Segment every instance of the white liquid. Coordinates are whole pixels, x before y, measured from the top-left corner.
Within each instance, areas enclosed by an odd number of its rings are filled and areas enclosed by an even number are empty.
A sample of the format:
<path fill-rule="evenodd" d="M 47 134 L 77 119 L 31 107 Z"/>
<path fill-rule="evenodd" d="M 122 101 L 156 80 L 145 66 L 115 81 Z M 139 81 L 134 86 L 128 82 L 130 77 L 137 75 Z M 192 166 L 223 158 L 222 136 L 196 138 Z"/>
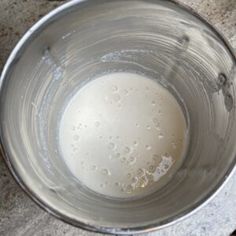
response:
<path fill-rule="evenodd" d="M 179 105 L 173 96 L 163 87 L 154 81 L 145 77 L 136 74 L 128 73 L 112 73 L 98 78 L 90 82 L 80 89 L 71 100 L 65 110 L 60 125 L 60 146 L 63 157 L 68 167 L 74 175 L 85 185 L 92 190 L 98 193 L 113 197 L 121 198 L 128 197 L 137 197 L 149 194 L 166 184 L 182 163 L 183 155 L 186 145 L 186 124 L 184 116 Z"/>

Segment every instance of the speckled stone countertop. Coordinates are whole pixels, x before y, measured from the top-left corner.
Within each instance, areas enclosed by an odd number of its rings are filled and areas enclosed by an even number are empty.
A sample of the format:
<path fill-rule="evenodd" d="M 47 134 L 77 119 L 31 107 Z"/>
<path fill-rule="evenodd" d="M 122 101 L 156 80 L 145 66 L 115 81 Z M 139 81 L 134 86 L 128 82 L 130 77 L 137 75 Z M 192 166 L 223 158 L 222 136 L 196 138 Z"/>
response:
<path fill-rule="evenodd" d="M 13 179 L 0 156 L 0 236 L 55 236 L 66 235 L 70 236 L 74 235 L 91 236 L 97 234 L 81 230 L 64 223 L 50 215 L 38 207 L 19 187 Z M 149 235 L 166 236 L 229 236 L 236 228 L 236 171 L 231 178 L 215 198 L 194 214 L 181 222 L 157 232 L 150 233 Z M 48 12 L 64 2 L 63 0 L 0 0 L 0 72 L 10 52 L 16 43 L 23 34 L 31 25 Z M 188 5 L 204 16 L 225 35 L 225 36 L 236 50 L 236 0 L 178 0 Z"/>

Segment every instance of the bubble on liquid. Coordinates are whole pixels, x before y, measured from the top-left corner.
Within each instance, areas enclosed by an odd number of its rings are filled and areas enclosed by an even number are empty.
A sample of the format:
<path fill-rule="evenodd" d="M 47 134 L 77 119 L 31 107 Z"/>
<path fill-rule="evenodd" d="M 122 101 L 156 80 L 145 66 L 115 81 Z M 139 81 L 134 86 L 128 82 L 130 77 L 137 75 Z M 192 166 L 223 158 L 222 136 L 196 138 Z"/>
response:
<path fill-rule="evenodd" d="M 165 162 L 172 162 L 172 158 L 171 155 L 167 154 L 169 153 L 164 153 L 166 154 L 162 155 L 162 161 Z"/>
<path fill-rule="evenodd" d="M 121 160 L 122 163 L 125 163 L 126 162 L 126 158 L 124 156 Z"/>
<path fill-rule="evenodd" d="M 124 153 L 128 154 L 129 152 L 130 154 L 131 150 L 127 145 L 124 149 Z"/>
<path fill-rule="evenodd" d="M 100 122 L 98 121 L 95 122 L 95 127 L 99 127 L 100 126 Z"/>
<path fill-rule="evenodd" d="M 116 153 L 115 156 L 117 158 L 118 158 L 122 155 L 120 153 Z"/>
<path fill-rule="evenodd" d="M 99 185 L 101 186 L 99 187 L 103 188 L 107 185 L 103 184 L 105 183 Z"/>
<path fill-rule="evenodd" d="M 154 182 L 153 179 L 153 173 L 150 173 L 150 171 L 148 176 L 147 174 L 148 183 L 149 185 L 153 183 Z"/>
<path fill-rule="evenodd" d="M 154 181 L 158 181 L 162 176 L 161 177 L 162 172 L 159 166 L 155 169 L 155 173 L 154 171 L 153 176 Z"/>
<path fill-rule="evenodd" d="M 116 135 L 116 139 L 119 139 L 121 137 L 117 136 Z"/>
<path fill-rule="evenodd" d="M 136 176 L 132 178 L 132 183 L 137 183 L 138 181 L 138 177 Z"/>
<path fill-rule="evenodd" d="M 164 137 L 164 136 L 161 132 L 158 136 L 159 139 L 163 139 Z"/>
<path fill-rule="evenodd" d="M 115 101 L 116 102 L 120 101 L 121 98 L 119 94 L 113 94 L 112 98 L 114 102 Z"/>
<path fill-rule="evenodd" d="M 123 92 L 125 95 L 128 95 L 129 91 L 126 89 L 124 89 Z"/>
<path fill-rule="evenodd" d="M 155 166 L 154 165 L 150 165 L 148 168 L 149 173 L 150 172 L 154 172 L 155 170 Z"/>
<path fill-rule="evenodd" d="M 146 145 L 145 147 L 147 150 L 151 150 L 151 146 L 150 145 Z"/>
<path fill-rule="evenodd" d="M 136 163 L 136 157 L 132 156 L 130 157 L 129 157 L 128 161 L 130 166 L 131 165 L 132 165 Z"/>
<path fill-rule="evenodd" d="M 111 172 L 107 169 L 102 169 L 101 172 L 103 175 L 107 175 L 110 176 L 111 174 Z"/>
<path fill-rule="evenodd" d="M 113 143 L 109 143 L 108 146 L 109 149 L 114 149 L 115 148 L 115 144 Z"/>
<path fill-rule="evenodd" d="M 139 142 L 135 141 L 133 142 L 134 146 L 137 146 L 139 144 L 137 143 Z"/>
<path fill-rule="evenodd" d="M 132 175 L 131 173 L 128 173 L 127 176 L 129 179 L 133 176 Z"/>
<path fill-rule="evenodd" d="M 173 158 L 168 154 L 164 154 L 166 155 L 162 155 L 162 157 L 160 158 L 162 158 L 160 163 L 159 164 L 156 168 L 153 174 L 153 179 L 155 182 L 159 180 L 160 178 L 166 174 L 172 165 L 173 163 Z"/>
<path fill-rule="evenodd" d="M 164 169 L 167 169 L 165 170 L 169 169 L 170 166 L 168 164 L 164 164 Z"/>
<path fill-rule="evenodd" d="M 72 130 L 75 131 L 76 129 L 76 127 L 74 126 L 72 126 Z"/>
<path fill-rule="evenodd" d="M 135 125 L 138 129 L 140 126 L 137 122 Z"/>
<path fill-rule="evenodd" d="M 99 136 L 99 139 L 102 139 L 103 137 L 104 136 Z"/>
<path fill-rule="evenodd" d="M 136 177 L 132 179 L 132 181 L 131 185 L 133 189 L 134 190 L 135 190 L 138 180 L 138 178 Z"/>
<path fill-rule="evenodd" d="M 154 102 L 153 100 L 151 104 L 153 105 L 151 106 L 153 106 L 157 105 L 156 104 L 155 100 Z"/>
<path fill-rule="evenodd" d="M 138 169 L 137 174 L 138 177 L 140 177 L 144 175 L 145 173 L 146 172 L 142 169 Z"/>
<path fill-rule="evenodd" d="M 121 183 L 119 182 L 115 182 L 115 184 L 114 185 L 118 187 L 120 187 Z"/>
<path fill-rule="evenodd" d="M 133 188 L 131 184 L 127 185 L 126 189 L 126 193 L 132 193 L 133 192 Z"/>
<path fill-rule="evenodd" d="M 141 177 L 138 182 L 138 187 L 143 188 L 147 186 L 148 184 L 148 179 L 145 175 Z"/>
<path fill-rule="evenodd" d="M 112 91 L 115 92 L 118 90 L 118 87 L 115 85 L 112 86 Z"/>
<path fill-rule="evenodd" d="M 146 126 L 147 130 L 151 130 L 151 126 L 149 125 Z"/>
<path fill-rule="evenodd" d="M 79 136 L 78 135 L 74 135 L 73 138 L 75 141 L 79 140 Z"/>

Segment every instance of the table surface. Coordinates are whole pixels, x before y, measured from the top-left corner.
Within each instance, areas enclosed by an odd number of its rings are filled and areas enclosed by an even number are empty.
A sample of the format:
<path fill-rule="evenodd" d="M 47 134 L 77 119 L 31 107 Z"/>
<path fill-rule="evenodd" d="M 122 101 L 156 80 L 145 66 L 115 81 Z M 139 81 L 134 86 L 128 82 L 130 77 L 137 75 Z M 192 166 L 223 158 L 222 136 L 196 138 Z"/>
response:
<path fill-rule="evenodd" d="M 0 235 L 19 236 L 34 236 L 69 235 L 95 236 L 99 234 L 84 231 L 71 226 L 55 218 L 38 207 L 20 188 L 13 179 L 0 156 Z M 215 197 L 207 204 L 191 216 L 174 225 L 156 232 L 150 233 L 147 235 L 169 236 L 226 236 L 230 235 L 236 228 L 236 171 L 227 183 Z M 10 52 L 16 43 L 29 27 L 48 12 L 66 1 L 60 0 L 0 0 L 0 72 Z M 235 50 L 236 48 L 236 0 L 178 0 L 188 5 L 205 17 L 224 34 Z"/>

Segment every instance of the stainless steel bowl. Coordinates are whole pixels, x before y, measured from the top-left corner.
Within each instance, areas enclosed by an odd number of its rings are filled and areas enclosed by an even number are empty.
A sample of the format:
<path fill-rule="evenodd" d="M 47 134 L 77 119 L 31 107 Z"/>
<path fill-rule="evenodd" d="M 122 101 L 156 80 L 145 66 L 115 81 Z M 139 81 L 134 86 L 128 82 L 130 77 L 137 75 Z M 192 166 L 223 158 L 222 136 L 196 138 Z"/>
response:
<path fill-rule="evenodd" d="M 15 178 L 24 190 L 42 207 L 57 217 L 71 224 L 93 231 L 118 234 L 127 234 L 152 231 L 171 224 L 188 215 L 214 195 L 232 172 L 236 161 L 236 148 L 235 71 L 236 60 L 231 48 L 218 32 L 207 22 L 195 13 L 173 1 L 153 0 L 83 0 L 73 0 L 53 11 L 38 22 L 24 35 L 11 54 L 1 74 L 0 111 L 1 144 L 6 162 Z M 89 191 L 74 178 L 62 160 L 58 143 L 58 128 L 61 115 L 66 104 L 78 89 L 96 76 L 117 71 L 135 72 L 151 77 L 164 86 L 179 100 L 183 107 L 190 131 L 190 140 L 184 163 L 167 185 L 155 193 L 141 199 L 130 201 L 109 199 Z"/>

